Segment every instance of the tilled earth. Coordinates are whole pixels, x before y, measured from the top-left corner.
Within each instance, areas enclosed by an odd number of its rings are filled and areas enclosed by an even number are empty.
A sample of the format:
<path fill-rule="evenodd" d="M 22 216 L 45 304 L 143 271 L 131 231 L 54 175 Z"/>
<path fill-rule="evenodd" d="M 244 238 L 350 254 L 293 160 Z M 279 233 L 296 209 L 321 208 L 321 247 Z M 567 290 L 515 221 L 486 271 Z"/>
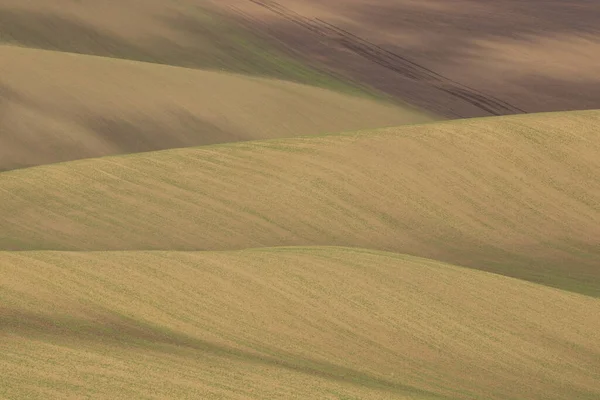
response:
<path fill-rule="evenodd" d="M 450 118 L 513 114 L 518 113 L 600 108 L 600 7 L 596 1 L 580 0 L 571 1 L 465 0 L 374 0 L 230 0 L 214 3 L 256 32 L 312 63 L 430 111 Z"/>

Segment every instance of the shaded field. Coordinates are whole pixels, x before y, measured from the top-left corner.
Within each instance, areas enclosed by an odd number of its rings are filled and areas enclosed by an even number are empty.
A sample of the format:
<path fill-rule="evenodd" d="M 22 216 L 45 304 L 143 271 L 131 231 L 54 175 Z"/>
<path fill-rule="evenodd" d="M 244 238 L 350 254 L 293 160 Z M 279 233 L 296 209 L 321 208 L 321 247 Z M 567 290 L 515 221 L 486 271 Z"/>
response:
<path fill-rule="evenodd" d="M 600 9 L 595 1 L 585 0 L 568 1 L 468 0 L 455 1 L 451 4 L 438 0 L 377 0 L 373 1 L 359 0 L 228 0 L 217 3 L 253 30 L 269 34 L 274 42 L 283 42 L 310 61 L 433 112 L 454 118 L 534 112 L 600 108 L 600 77 Z"/>
<path fill-rule="evenodd" d="M 247 74 L 280 78 L 366 96 L 407 101 L 434 114 L 455 118 L 534 112 L 600 108 L 600 79 L 597 72 L 600 68 L 600 12 L 594 0 L 557 1 L 479 0 L 460 0 L 452 6 L 439 0 L 374 0 L 325 0 L 239 0 L 209 1 L 183 0 L 175 2 L 128 0 L 114 3 L 72 2 L 68 7 L 43 1 L 5 0 L 0 8 L 0 42 L 21 46 L 104 56 L 195 68 L 224 70 Z"/>
<path fill-rule="evenodd" d="M 330 245 L 353 246 L 406 253 L 513 276 L 596 296 L 600 295 L 600 250 L 597 239 L 600 235 L 600 168 L 599 111 L 577 112 L 477 119 L 410 126 L 355 133 L 229 144 L 85 160 L 0 173 L 0 248 L 8 250 L 227 250 L 254 247 L 290 245 Z"/>
<path fill-rule="evenodd" d="M 3 378 L 0 394 L 12 398 L 68 398 L 92 395 L 96 398 L 189 397 L 245 399 L 260 398 L 391 399 L 596 399 L 600 393 L 599 300 L 504 277 L 417 258 L 367 250 L 328 247 L 322 248 L 286 248 L 219 252 L 0 252 L 0 270 L 2 274 L 0 321 L 0 368 Z"/>
<path fill-rule="evenodd" d="M 278 80 L 253 78 L 239 75 L 164 66 L 153 64 L 7 46 L 0 46 L 0 154 L 0 170 L 98 156 L 264 138 L 287 137 L 424 121 L 431 118 L 417 111 L 322 89 Z"/>

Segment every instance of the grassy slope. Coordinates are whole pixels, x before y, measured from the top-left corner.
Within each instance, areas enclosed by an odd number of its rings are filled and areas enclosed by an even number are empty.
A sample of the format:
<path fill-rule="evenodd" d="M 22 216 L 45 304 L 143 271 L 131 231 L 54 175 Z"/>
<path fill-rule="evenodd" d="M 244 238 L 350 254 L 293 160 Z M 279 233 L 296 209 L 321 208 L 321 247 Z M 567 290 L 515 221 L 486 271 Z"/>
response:
<path fill-rule="evenodd" d="M 103 250 L 118 249 L 215 250 L 282 245 L 337 245 L 365 247 L 406 253 L 505 274 L 597 296 L 600 295 L 600 250 L 597 239 L 600 235 L 600 141 L 598 135 L 599 111 L 589 111 L 443 122 L 363 133 L 241 143 L 87 160 L 2 173 L 0 177 L 0 247 L 4 249 L 50 249 Z"/>
<path fill-rule="evenodd" d="M 0 350 L 1 396 L 35 398 L 68 398 L 94 393 L 96 398 L 167 397 L 211 398 L 430 399 L 596 399 L 600 394 L 599 300 L 492 274 L 396 254 L 344 248 L 281 248 L 218 253 L 208 252 L 0 252 L 2 315 Z"/>
<path fill-rule="evenodd" d="M 416 111 L 318 88 L 281 81 L 120 60 L 6 46 L 0 46 L 0 152 L 0 169 L 70 160 L 87 157 L 243 140 L 314 134 L 351 129 L 360 129 L 428 120 L 424 115 Z"/>

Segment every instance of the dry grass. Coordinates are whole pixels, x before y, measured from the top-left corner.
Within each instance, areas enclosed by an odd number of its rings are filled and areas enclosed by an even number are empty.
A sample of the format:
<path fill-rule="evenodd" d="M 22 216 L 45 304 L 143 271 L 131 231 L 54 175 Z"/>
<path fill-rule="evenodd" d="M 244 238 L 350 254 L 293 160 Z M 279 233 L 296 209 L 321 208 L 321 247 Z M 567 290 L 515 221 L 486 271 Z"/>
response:
<path fill-rule="evenodd" d="M 288 82 L 120 60 L 6 46 L 0 46 L 0 170 L 96 156 L 253 139 L 315 134 L 350 129 L 359 129 L 429 120 L 422 113 L 366 99 Z"/>
<path fill-rule="evenodd" d="M 600 235 L 600 141 L 598 135 L 599 111 L 590 111 L 444 122 L 352 134 L 240 143 L 88 160 L 0 173 L 0 247 L 6 249 L 119 250 L 222 250 L 281 245 L 335 245 L 364 247 L 406 253 L 496 272 L 598 296 L 600 252 L 597 239 Z"/>
<path fill-rule="evenodd" d="M 157 252 L 0 252 L 1 289 L 0 370 L 3 378 L 0 395 L 9 398 L 165 398 L 261 399 L 265 398 L 374 399 L 596 399 L 600 394 L 600 300 L 491 274 L 460 268 L 433 261 L 366 250 L 338 248 L 282 248 L 219 253 Z"/>

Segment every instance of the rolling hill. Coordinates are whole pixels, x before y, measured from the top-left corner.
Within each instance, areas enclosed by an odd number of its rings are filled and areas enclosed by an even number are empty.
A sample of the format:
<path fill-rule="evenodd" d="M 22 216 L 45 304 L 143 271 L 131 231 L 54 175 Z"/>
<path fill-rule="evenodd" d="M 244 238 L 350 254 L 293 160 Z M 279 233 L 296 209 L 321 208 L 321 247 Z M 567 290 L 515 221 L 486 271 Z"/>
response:
<path fill-rule="evenodd" d="M 0 5 L 0 399 L 112 399 L 539 400 L 600 399 L 600 108 L 599 86 L 600 15 L 594 1 L 459 0 L 451 7 L 440 0 L 142 0 L 90 1 L 3 0 Z"/>
<path fill-rule="evenodd" d="M 403 255 L 348 248 L 311 247 L 244 250 L 228 252 L 0 252 L 1 295 L 0 368 L 3 378 L 0 396 L 8 398 L 183 398 L 260 399 L 264 398 L 379 399 L 596 399 L 600 394 L 599 300 L 510 278 Z"/>
<path fill-rule="evenodd" d="M 324 89 L 277 80 L 159 65 L 155 64 L 9 46 L 0 46 L 0 170 L 97 156 L 254 139 L 316 134 L 343 130 L 368 128 L 431 120 L 429 116 L 415 110 Z"/>
<path fill-rule="evenodd" d="M 246 23 L 250 31 L 261 33 L 273 43 L 284 43 L 308 61 L 316 60 L 322 69 L 328 68 L 352 80 L 360 82 L 439 115 L 456 118 L 600 108 L 600 14 L 597 1 L 591 0 L 560 1 L 556 0 L 456 0 L 452 1 L 430 0 L 228 0 L 213 2 L 225 12 Z"/>
<path fill-rule="evenodd" d="M 92 159 L 0 173 L 0 248 L 9 250 L 226 250 L 259 247 L 311 245 L 353 246 L 405 253 L 504 274 L 596 296 L 600 296 L 600 249 L 597 239 L 600 235 L 600 144 L 598 128 L 600 111 L 577 112 L 474 119 L 343 134 L 228 144 Z"/>
<path fill-rule="evenodd" d="M 67 8 L 62 4 L 37 0 L 24 2 L 19 0 L 4 0 L 0 6 L 0 44 L 9 44 L 24 47 L 115 58 L 200 69 L 221 70 L 257 76 L 266 76 L 373 96 L 374 92 L 299 61 L 279 46 L 248 29 L 206 0 L 180 0 L 172 2 L 153 0 L 125 0 L 117 2 L 72 1 Z"/>

